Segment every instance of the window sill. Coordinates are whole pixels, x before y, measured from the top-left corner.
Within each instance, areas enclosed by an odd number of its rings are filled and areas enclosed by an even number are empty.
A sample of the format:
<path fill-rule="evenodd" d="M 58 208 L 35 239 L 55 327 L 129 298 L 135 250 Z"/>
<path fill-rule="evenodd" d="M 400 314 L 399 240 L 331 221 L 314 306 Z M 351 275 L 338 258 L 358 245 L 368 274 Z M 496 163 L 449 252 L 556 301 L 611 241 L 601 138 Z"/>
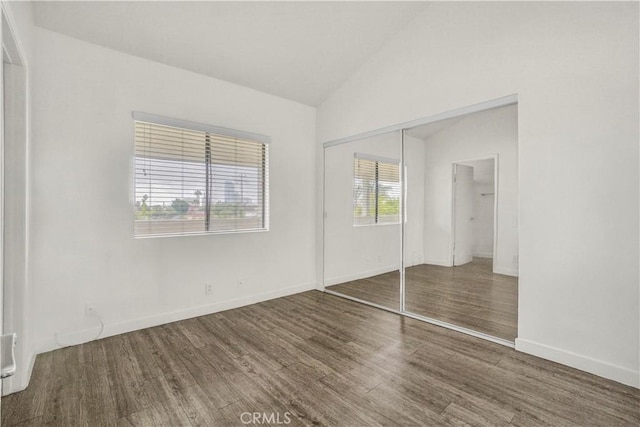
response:
<path fill-rule="evenodd" d="M 401 223 L 399 222 L 396 222 L 392 223 L 383 223 L 363 224 L 353 224 L 353 228 L 366 227 L 387 226 L 396 225 L 401 225 Z"/>
<path fill-rule="evenodd" d="M 170 238 L 181 237 L 204 236 L 211 235 L 245 234 L 250 233 L 257 233 L 268 232 L 270 228 L 264 228 L 262 229 L 236 230 L 224 231 L 199 232 L 187 233 L 156 234 L 154 234 L 133 236 L 134 240 L 141 239 Z"/>

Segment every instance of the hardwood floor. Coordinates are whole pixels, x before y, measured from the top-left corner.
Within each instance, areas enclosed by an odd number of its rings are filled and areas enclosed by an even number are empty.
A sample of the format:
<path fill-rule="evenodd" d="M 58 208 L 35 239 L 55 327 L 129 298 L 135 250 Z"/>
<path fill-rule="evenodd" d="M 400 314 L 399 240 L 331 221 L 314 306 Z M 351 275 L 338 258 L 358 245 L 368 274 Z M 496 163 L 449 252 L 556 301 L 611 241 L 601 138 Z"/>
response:
<path fill-rule="evenodd" d="M 474 257 L 473 262 L 458 267 L 445 267 L 430 265 L 420 265 L 407 268 L 405 276 L 406 310 L 418 314 L 475 330 L 513 342 L 517 336 L 518 283 L 516 277 L 494 274 L 492 270 L 492 259 Z"/>
<path fill-rule="evenodd" d="M 342 283 L 326 287 L 326 289 L 337 292 L 341 294 L 353 297 L 385 307 L 396 310 L 400 309 L 400 271 L 390 272 L 362 279 Z"/>
<path fill-rule="evenodd" d="M 493 273 L 491 259 L 481 258 L 474 258 L 472 263 L 452 268 L 424 264 L 406 268 L 405 276 L 406 311 L 446 322 L 484 333 L 513 342 L 517 336 L 517 314 L 518 292 L 517 278 Z M 399 310 L 400 281 L 399 272 L 391 272 L 363 279 L 357 280 L 326 287 L 330 290 L 380 305 Z"/>
<path fill-rule="evenodd" d="M 395 425 L 554 425 L 637 426 L 640 422 L 640 390 L 518 352 L 496 344 L 317 291 L 311 291 L 250 306 L 108 338 L 39 355 L 29 389 L 2 399 L 2 425 L 121 425 L 176 426 L 181 425 L 240 426 L 245 412 L 280 413 L 280 421 L 291 419 L 290 425 L 358 426 Z"/>

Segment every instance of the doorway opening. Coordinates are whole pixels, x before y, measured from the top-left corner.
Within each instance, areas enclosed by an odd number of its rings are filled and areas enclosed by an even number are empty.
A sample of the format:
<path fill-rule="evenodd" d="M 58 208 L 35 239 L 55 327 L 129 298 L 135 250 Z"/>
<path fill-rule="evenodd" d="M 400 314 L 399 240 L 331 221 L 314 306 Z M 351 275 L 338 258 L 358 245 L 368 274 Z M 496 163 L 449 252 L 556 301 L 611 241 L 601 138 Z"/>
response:
<path fill-rule="evenodd" d="M 496 216 L 498 196 L 497 179 L 497 154 L 489 157 L 463 161 L 457 161 L 452 164 L 452 227 L 451 262 L 453 266 L 460 266 L 470 263 L 482 264 L 493 272 L 493 261 L 495 256 L 497 229 Z"/>

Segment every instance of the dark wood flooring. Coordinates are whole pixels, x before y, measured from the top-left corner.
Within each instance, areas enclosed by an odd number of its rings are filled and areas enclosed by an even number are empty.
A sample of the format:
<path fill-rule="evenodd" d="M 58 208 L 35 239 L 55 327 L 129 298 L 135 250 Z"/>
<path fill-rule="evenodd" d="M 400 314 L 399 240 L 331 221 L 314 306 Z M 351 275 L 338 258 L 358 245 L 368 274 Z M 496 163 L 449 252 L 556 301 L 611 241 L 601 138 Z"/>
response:
<path fill-rule="evenodd" d="M 406 269 L 405 278 L 405 288 L 406 298 L 405 307 L 407 311 L 443 321 L 507 340 L 513 342 L 517 336 L 518 283 L 516 277 L 492 273 L 492 259 L 474 257 L 473 262 L 458 267 L 445 267 L 430 265 L 418 265 Z"/>
<path fill-rule="evenodd" d="M 400 271 L 393 271 L 386 273 L 362 279 L 355 280 L 325 287 L 325 289 L 373 303 L 396 310 L 400 309 Z"/>
<path fill-rule="evenodd" d="M 288 411 L 292 425 L 356 426 L 399 425 L 505 425 L 522 426 L 549 425 L 637 426 L 640 422 L 640 390 L 518 352 L 496 344 L 317 291 L 311 291 L 250 306 L 116 336 L 39 355 L 29 389 L 2 399 L 2 425 L 49 425 L 241 426 L 244 412 L 280 413 L 281 423 Z"/>
<path fill-rule="evenodd" d="M 424 264 L 410 267 L 405 270 L 405 307 L 406 311 L 460 326 L 513 342 L 517 336 L 518 278 L 492 273 L 492 259 L 474 258 L 472 263 L 454 267 L 444 267 Z M 397 310 L 399 309 L 400 279 L 398 271 L 330 286 L 325 289 Z"/>

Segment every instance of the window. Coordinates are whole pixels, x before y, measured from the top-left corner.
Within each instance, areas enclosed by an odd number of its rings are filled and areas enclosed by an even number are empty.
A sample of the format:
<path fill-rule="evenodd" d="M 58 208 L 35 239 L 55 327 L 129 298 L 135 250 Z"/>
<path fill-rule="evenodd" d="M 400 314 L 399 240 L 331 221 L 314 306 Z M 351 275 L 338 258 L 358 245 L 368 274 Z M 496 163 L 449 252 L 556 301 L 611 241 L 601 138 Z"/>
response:
<path fill-rule="evenodd" d="M 397 224 L 400 220 L 400 181 L 399 164 L 398 160 L 380 158 L 356 152 L 354 162 L 354 179 L 353 183 L 354 193 L 354 225 L 389 224 Z"/>
<path fill-rule="evenodd" d="M 135 125 L 135 220 L 134 233 L 135 237 L 263 230 L 268 228 L 268 137 L 138 113 L 134 113 Z"/>

